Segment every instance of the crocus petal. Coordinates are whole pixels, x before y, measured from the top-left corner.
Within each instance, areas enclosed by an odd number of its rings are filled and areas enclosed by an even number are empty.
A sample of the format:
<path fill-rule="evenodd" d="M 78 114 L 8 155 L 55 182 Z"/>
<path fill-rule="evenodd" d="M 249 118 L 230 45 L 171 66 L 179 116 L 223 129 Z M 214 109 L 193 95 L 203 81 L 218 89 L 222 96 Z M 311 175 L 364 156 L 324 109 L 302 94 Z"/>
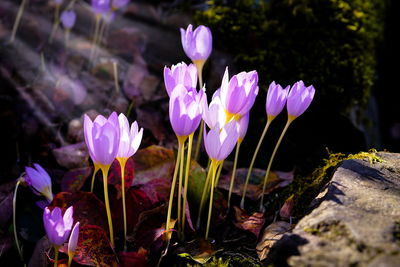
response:
<path fill-rule="evenodd" d="M 73 228 L 71 232 L 68 244 L 68 254 L 73 253 L 75 253 L 76 247 L 78 242 L 79 232 L 79 227 L 80 223 L 78 221 Z"/>

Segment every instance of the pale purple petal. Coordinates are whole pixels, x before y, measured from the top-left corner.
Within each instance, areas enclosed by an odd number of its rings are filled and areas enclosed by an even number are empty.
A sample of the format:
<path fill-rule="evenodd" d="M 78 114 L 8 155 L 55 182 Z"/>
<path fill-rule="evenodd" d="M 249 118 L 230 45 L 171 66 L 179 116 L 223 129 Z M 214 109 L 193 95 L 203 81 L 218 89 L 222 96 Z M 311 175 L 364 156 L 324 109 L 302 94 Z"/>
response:
<path fill-rule="evenodd" d="M 78 221 L 73 228 L 71 232 L 68 244 L 68 253 L 75 253 L 76 247 L 78 242 L 79 232 L 79 227 L 80 223 Z"/>

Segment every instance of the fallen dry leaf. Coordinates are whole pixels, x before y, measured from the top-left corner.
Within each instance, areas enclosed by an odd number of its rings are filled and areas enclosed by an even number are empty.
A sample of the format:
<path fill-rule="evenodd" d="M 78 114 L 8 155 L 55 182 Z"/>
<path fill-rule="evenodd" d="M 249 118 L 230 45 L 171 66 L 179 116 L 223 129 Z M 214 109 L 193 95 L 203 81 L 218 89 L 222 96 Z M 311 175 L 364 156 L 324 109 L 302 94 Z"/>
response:
<path fill-rule="evenodd" d="M 258 238 L 260 232 L 262 227 L 263 227 L 265 220 L 264 214 L 260 212 L 255 212 L 250 215 L 246 214 L 246 211 L 243 210 L 238 207 L 234 206 L 235 212 L 235 216 L 236 220 L 234 224 L 237 228 L 248 231 L 254 234 Z"/>
<path fill-rule="evenodd" d="M 261 238 L 256 247 L 256 249 L 258 256 L 261 261 L 267 258 L 269 252 L 273 245 L 279 240 L 280 240 L 283 235 L 291 229 L 291 224 L 288 223 L 284 221 L 278 221 L 269 225 L 264 231 Z"/>

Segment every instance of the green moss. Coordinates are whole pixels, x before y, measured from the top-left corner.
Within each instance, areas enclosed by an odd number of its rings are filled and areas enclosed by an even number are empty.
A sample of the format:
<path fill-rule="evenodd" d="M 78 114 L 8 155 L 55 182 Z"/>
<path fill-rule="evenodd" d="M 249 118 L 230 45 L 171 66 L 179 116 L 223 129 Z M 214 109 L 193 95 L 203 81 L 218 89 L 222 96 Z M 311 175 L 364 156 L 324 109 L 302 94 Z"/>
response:
<path fill-rule="evenodd" d="M 266 89 L 268 84 L 273 80 L 285 84 L 291 84 L 295 81 L 302 79 L 308 84 L 312 83 L 318 90 L 319 100 L 321 107 L 328 107 L 336 111 L 347 111 L 352 105 L 364 105 L 367 101 L 376 77 L 376 60 L 375 53 L 377 44 L 380 40 L 383 30 L 382 17 L 384 13 L 384 0 L 365 1 L 361 0 L 273 0 L 269 1 L 238 0 L 229 2 L 229 6 L 221 1 L 208 1 L 209 8 L 196 14 L 195 19 L 197 23 L 207 25 L 212 28 L 215 46 L 235 56 L 235 63 L 242 70 L 258 69 L 260 76 L 261 88 Z"/>
<path fill-rule="evenodd" d="M 223 260 L 225 259 L 213 257 L 212 261 L 207 262 L 207 263 L 201 265 L 199 264 L 190 265 L 192 264 L 187 264 L 188 267 L 201 267 L 199 266 L 206 267 L 228 267 L 229 265 L 229 259 L 227 260 Z"/>

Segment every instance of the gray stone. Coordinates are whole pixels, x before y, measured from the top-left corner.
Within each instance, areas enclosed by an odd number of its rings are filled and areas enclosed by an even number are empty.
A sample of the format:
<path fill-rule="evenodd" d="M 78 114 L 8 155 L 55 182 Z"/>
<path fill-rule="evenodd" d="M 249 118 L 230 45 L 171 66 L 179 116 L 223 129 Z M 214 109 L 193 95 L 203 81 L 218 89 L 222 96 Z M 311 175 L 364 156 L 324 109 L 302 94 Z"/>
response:
<path fill-rule="evenodd" d="M 291 266 L 391 266 L 400 266 L 400 154 L 388 153 L 378 153 L 384 162 L 371 163 L 367 160 L 346 160 L 338 167 L 329 183 L 317 198 L 320 202 L 309 214 L 299 221 L 291 234 L 285 236 L 277 247 L 277 251 L 290 247 L 292 254 L 288 256 L 287 263 Z"/>

